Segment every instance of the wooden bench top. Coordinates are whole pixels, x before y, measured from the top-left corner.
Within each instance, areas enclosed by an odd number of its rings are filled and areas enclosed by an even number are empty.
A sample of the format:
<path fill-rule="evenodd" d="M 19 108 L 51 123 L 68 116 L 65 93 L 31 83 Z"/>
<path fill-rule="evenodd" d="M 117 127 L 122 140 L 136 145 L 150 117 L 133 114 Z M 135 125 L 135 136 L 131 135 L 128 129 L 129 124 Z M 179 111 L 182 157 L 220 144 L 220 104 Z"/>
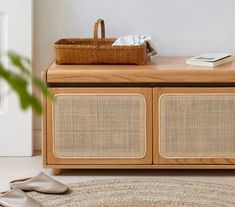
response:
<path fill-rule="evenodd" d="M 192 66 L 186 65 L 186 61 L 187 57 L 165 57 L 157 56 L 147 65 L 140 66 L 136 65 L 57 65 L 54 61 L 47 71 L 47 82 L 50 83 L 235 83 L 235 61 L 213 68 L 206 67 Z"/>

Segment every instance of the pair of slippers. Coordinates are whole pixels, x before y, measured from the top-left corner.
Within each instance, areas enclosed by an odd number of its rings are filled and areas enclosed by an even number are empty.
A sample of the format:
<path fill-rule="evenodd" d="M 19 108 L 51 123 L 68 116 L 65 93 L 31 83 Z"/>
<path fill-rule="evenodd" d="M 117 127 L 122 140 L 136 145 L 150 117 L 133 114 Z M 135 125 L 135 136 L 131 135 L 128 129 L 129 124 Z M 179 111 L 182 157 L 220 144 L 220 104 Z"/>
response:
<path fill-rule="evenodd" d="M 51 194 L 64 194 L 68 192 L 69 188 L 65 185 L 55 180 L 42 172 L 35 177 L 23 179 L 11 181 L 9 185 L 11 189 L 12 190 L 10 190 L 6 192 L 0 193 L 0 204 L 4 207 L 41 207 L 41 204 L 39 203 L 35 200 L 29 197 L 24 191 L 35 191 L 40 193 Z"/>

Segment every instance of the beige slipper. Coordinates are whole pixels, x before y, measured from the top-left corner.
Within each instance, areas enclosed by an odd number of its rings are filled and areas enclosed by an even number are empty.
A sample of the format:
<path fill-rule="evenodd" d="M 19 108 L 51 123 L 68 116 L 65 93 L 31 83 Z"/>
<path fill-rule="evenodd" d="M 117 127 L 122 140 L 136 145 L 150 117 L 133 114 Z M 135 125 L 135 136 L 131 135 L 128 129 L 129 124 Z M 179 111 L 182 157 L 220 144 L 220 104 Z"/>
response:
<path fill-rule="evenodd" d="M 0 193 L 0 206 L 7 207 L 41 207 L 40 203 L 39 203 L 35 200 L 26 195 L 22 190 L 18 189 L 12 189 L 12 190 L 2 193 Z"/>
<path fill-rule="evenodd" d="M 48 176 L 42 172 L 41 173 L 34 177 L 11 181 L 9 185 L 10 185 L 10 188 L 16 188 L 20 189 L 24 191 L 36 191 L 41 193 L 52 194 L 61 194 L 66 193 L 69 189 L 67 186 L 59 182 Z"/>

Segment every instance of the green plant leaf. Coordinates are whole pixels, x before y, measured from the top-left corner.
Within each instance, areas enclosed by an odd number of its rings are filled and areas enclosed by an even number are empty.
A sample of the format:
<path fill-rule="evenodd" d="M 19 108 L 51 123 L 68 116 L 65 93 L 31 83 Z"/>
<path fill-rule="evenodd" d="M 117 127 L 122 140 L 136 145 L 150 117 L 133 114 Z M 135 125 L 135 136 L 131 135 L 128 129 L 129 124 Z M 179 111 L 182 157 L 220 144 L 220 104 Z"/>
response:
<path fill-rule="evenodd" d="M 44 82 L 32 75 L 30 71 L 31 65 L 31 61 L 27 58 L 18 54 L 13 52 L 8 52 L 7 55 L 8 59 L 12 66 L 19 70 L 17 72 L 13 71 L 8 68 L 6 68 L 4 64 L 0 61 L 0 78 L 3 78 L 10 87 L 18 96 L 20 103 L 21 109 L 26 110 L 31 107 L 37 114 L 41 114 L 42 112 L 42 107 L 40 101 L 36 96 L 32 95 L 31 91 L 30 91 L 29 87 L 31 83 L 45 96 L 53 100 L 53 94 L 50 93 L 45 82 Z"/>
<path fill-rule="evenodd" d="M 54 99 L 54 95 L 47 89 L 47 84 L 44 82 L 34 77 L 33 76 L 32 81 L 35 86 L 37 86 L 38 90 L 39 88 L 40 90 L 43 94 L 44 95 L 48 97 L 52 100 Z"/>

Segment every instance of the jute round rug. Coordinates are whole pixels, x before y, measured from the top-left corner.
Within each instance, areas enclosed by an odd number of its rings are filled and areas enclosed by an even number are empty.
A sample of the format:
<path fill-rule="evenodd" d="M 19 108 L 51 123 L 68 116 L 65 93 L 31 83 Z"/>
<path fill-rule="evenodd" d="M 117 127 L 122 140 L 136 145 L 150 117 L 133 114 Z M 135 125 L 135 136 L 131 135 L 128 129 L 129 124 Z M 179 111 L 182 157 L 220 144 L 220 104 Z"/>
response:
<path fill-rule="evenodd" d="M 193 181 L 187 181 L 170 179 L 148 178 L 131 178 L 111 179 L 88 181 L 71 184 L 69 185 L 71 192 L 66 195 L 47 195 L 34 192 L 27 193 L 28 195 L 40 202 L 45 207 L 143 207 L 147 206 L 162 207 L 220 207 L 235 207 L 235 186 L 205 183 Z"/>

